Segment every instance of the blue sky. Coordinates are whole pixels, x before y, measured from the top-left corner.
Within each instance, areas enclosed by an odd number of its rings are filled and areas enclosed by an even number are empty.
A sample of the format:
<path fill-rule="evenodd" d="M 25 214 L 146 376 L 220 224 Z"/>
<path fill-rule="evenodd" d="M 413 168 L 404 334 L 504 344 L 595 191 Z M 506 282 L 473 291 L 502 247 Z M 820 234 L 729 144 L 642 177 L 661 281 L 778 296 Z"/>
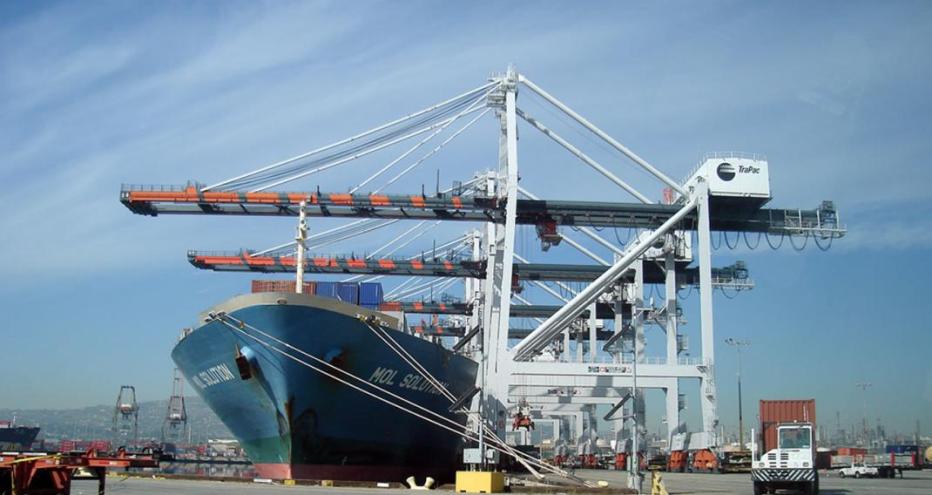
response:
<path fill-rule="evenodd" d="M 763 153 L 769 157 L 775 207 L 815 207 L 822 199 L 834 199 L 851 234 L 828 252 L 758 249 L 716 253 L 716 265 L 746 259 L 758 286 L 734 300 L 716 296 L 717 341 L 736 336 L 753 341 L 745 362 L 745 411 L 751 419 L 757 398 L 817 397 L 823 421 L 841 410 L 844 424 L 859 421 L 862 404 L 854 382 L 870 380 L 868 413 L 905 432 L 932 407 L 932 341 L 924 312 L 932 239 L 928 157 L 932 154 L 932 66 L 927 51 L 932 41 L 932 7 L 926 2 L 678 2 L 500 3 L 434 2 L 188 2 L 5 3 L 0 8 L 0 163 L 0 226 L 2 341 L 6 349 L 0 408 L 62 407 L 112 402 L 120 384 L 135 384 L 142 400 L 166 397 L 171 384 L 170 350 L 179 328 L 192 324 L 197 311 L 247 289 L 249 276 L 197 272 L 184 261 L 186 249 L 263 248 L 290 238 L 292 220 L 201 217 L 147 218 L 132 215 L 117 202 L 120 184 L 219 180 L 325 144 L 477 86 L 510 63 L 673 177 L 684 177 L 704 152 L 734 150 Z M 546 140 L 523 127 L 520 159 L 523 185 L 542 196 L 563 199 L 631 200 Z M 444 183 L 495 165 L 495 124 L 488 118 L 392 191 L 418 191 L 440 169 Z M 518 102 L 654 198 L 660 198 L 660 186 L 631 165 L 560 122 L 526 91 Z M 722 346 L 716 350 L 722 421 L 735 424 L 734 353 Z M 374 161 L 334 171 L 294 187 L 342 191 L 380 163 Z M 582 261 L 563 246 L 544 256 L 534 251 L 532 233 L 519 235 L 520 250 L 540 261 Z M 370 246 L 345 244 L 334 251 L 373 249 L 384 237 L 373 236 Z M 698 314 L 687 307 L 693 343 L 698 343 Z M 461 226 L 444 226 L 437 233 L 443 240 Z M 334 223 L 317 219 L 311 228 L 326 228 Z"/>

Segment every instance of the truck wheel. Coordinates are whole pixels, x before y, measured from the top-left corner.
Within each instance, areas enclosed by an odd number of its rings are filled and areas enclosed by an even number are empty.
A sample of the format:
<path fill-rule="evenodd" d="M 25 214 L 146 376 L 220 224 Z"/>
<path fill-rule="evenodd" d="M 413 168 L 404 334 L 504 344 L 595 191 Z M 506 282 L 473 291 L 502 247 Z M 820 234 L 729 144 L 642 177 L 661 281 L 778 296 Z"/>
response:
<path fill-rule="evenodd" d="M 859 479 L 861 477 L 861 473 L 858 471 L 854 473 L 856 474 L 854 475 L 856 479 Z"/>
<path fill-rule="evenodd" d="M 843 471 L 839 471 L 839 477 L 841 478 L 845 478 L 846 476 L 845 472 Z"/>
<path fill-rule="evenodd" d="M 813 481 L 808 483 L 806 487 L 805 493 L 808 495 L 817 495 L 819 490 L 818 485 L 816 481 Z"/>
<path fill-rule="evenodd" d="M 766 492 L 762 484 L 758 482 L 755 481 L 753 484 L 753 491 L 754 495 L 762 495 Z"/>

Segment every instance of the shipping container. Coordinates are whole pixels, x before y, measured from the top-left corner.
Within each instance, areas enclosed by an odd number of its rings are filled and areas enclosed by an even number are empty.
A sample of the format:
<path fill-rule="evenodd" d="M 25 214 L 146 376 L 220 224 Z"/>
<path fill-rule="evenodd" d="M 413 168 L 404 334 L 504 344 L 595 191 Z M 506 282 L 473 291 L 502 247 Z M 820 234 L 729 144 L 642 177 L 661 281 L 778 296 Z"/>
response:
<path fill-rule="evenodd" d="M 837 455 L 844 456 L 863 456 L 868 453 L 866 448 L 858 448 L 842 447 L 837 449 Z"/>
<path fill-rule="evenodd" d="M 317 296 L 335 299 L 338 299 L 338 284 L 335 282 L 327 282 L 321 281 L 317 282 L 316 293 Z"/>
<path fill-rule="evenodd" d="M 886 450 L 887 453 L 904 454 L 917 454 L 918 456 L 919 450 L 918 445 L 898 444 L 896 445 L 887 445 Z"/>
<path fill-rule="evenodd" d="M 373 282 L 365 282 L 359 284 L 359 299 L 360 305 L 372 309 L 378 308 L 376 307 L 383 302 L 383 289 L 381 283 Z"/>
<path fill-rule="evenodd" d="M 759 411 L 762 445 L 761 454 L 777 448 L 777 426 L 783 423 L 804 422 L 816 424 L 816 409 L 814 399 L 805 400 L 760 400 Z"/>
<path fill-rule="evenodd" d="M 338 299 L 345 302 L 358 305 L 359 301 L 359 287 L 358 283 L 346 282 L 337 283 L 337 291 Z"/>
<path fill-rule="evenodd" d="M 63 440 L 59 442 L 59 452 L 70 452 L 76 450 L 76 442 L 71 440 Z"/>
<path fill-rule="evenodd" d="M 251 293 L 276 292 L 295 292 L 296 280 L 253 280 L 251 286 Z M 303 293 L 312 295 L 316 293 L 316 282 L 310 281 L 303 284 Z"/>
<path fill-rule="evenodd" d="M 89 442 L 88 448 L 96 450 L 98 452 L 111 452 L 111 442 L 107 440 L 93 440 Z"/>

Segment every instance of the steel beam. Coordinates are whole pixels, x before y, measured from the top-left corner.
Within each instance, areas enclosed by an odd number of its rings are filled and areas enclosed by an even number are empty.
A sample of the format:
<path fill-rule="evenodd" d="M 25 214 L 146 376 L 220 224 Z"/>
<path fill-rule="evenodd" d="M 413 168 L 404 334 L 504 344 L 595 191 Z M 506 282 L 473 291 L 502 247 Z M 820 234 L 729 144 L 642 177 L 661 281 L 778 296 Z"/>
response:
<path fill-rule="evenodd" d="M 718 446 L 717 433 L 718 428 L 717 405 L 717 394 L 714 376 L 714 333 L 711 266 L 712 256 L 710 225 L 711 212 L 708 191 L 708 183 L 703 181 L 698 184 L 698 189 L 695 193 L 698 200 L 699 225 L 698 234 L 698 256 L 700 276 L 700 312 L 701 350 L 702 358 L 705 364 L 704 373 L 700 383 L 700 401 L 703 427 L 707 440 L 714 446 Z"/>
<path fill-rule="evenodd" d="M 517 345 L 513 350 L 515 360 L 526 360 L 538 352 L 547 343 L 572 319 L 578 316 L 584 308 L 598 297 L 624 273 L 634 261 L 650 248 L 653 243 L 668 231 L 672 229 L 689 213 L 696 207 L 696 200 L 692 199 L 675 214 L 649 235 L 629 245 L 625 255 L 602 275 L 583 290 L 558 312 L 549 318 L 533 333 Z"/>
<path fill-rule="evenodd" d="M 438 220 L 504 223 L 507 205 L 500 198 L 480 196 L 369 195 L 360 194 L 306 192 L 289 192 L 199 191 L 196 185 L 180 186 L 124 186 L 120 195 L 121 202 L 132 212 L 144 215 L 199 214 L 261 216 L 298 216 L 300 201 L 307 200 L 307 215 L 313 217 Z M 558 225 L 653 229 L 660 225 L 679 210 L 680 205 L 517 199 L 515 224 L 535 225 L 544 221 L 555 221 Z M 847 231 L 836 223 L 837 213 L 829 201 L 814 209 L 758 209 L 716 208 L 713 201 L 709 228 L 714 231 L 764 233 L 779 235 L 810 235 L 828 238 L 842 237 Z M 680 226 L 680 230 L 697 230 L 698 217 L 692 214 L 685 217 Z"/>

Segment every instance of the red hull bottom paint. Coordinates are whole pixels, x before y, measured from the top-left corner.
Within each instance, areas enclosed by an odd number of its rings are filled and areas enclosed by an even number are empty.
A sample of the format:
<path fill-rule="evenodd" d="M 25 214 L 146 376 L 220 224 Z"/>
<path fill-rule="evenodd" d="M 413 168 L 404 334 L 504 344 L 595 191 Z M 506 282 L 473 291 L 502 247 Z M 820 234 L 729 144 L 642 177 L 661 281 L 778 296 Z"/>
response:
<path fill-rule="evenodd" d="M 436 483 L 440 483 L 452 480 L 453 476 L 452 469 L 447 472 L 437 468 L 390 466 L 336 465 L 292 465 L 281 463 L 273 464 L 254 464 L 259 477 L 272 479 L 325 480 L 376 481 L 403 481 L 410 476 L 415 476 L 418 483 L 423 483 L 426 476 L 434 477 Z"/>

